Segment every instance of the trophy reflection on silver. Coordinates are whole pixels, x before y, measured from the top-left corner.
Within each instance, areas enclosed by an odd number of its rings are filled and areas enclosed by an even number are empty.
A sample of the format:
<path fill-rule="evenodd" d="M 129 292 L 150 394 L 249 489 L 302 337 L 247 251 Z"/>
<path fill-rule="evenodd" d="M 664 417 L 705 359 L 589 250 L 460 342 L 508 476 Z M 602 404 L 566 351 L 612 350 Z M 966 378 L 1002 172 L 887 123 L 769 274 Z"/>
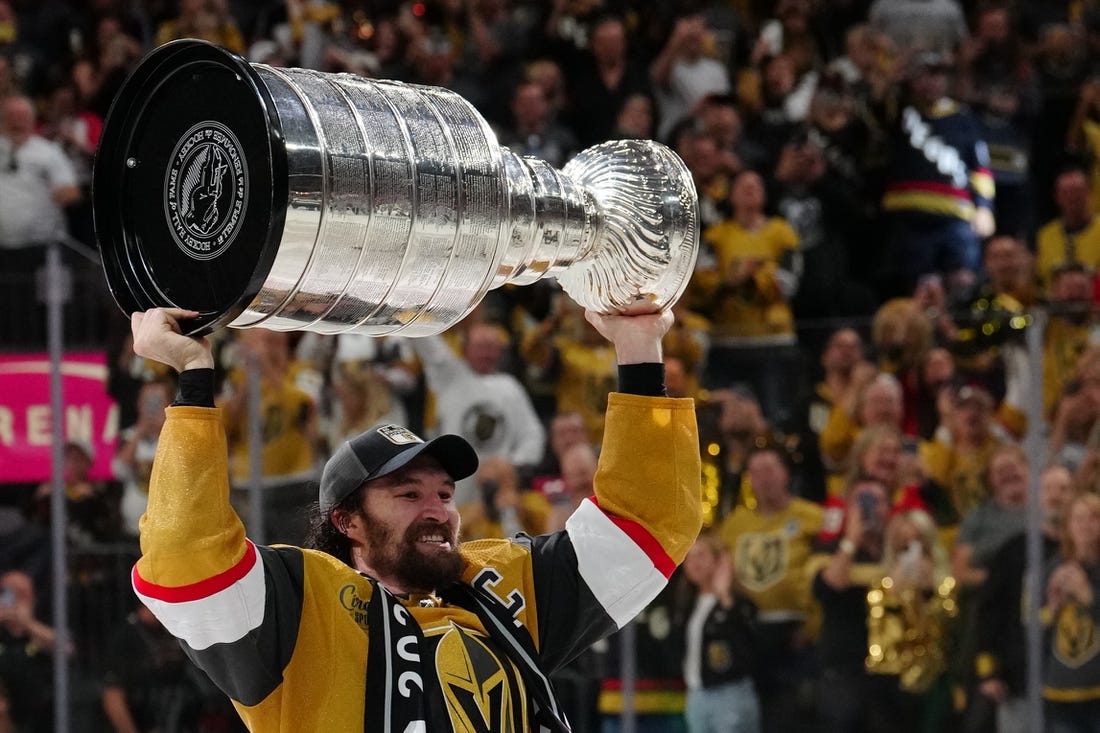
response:
<path fill-rule="evenodd" d="M 205 333 L 221 326 L 419 336 L 440 332 L 464 317 L 493 288 L 554 277 L 579 305 L 603 312 L 626 311 L 642 300 L 662 308 L 678 299 L 693 271 L 698 245 L 697 197 L 689 170 L 671 150 L 653 141 L 614 141 L 586 149 L 560 171 L 535 158 L 521 158 L 498 144 L 490 127 L 467 101 L 446 89 L 253 64 L 208 43 L 188 40 L 167 44 L 149 54 L 126 82 L 108 117 L 94 171 L 94 211 L 106 276 L 115 299 L 126 312 L 166 305 L 200 311 L 191 333 Z"/>

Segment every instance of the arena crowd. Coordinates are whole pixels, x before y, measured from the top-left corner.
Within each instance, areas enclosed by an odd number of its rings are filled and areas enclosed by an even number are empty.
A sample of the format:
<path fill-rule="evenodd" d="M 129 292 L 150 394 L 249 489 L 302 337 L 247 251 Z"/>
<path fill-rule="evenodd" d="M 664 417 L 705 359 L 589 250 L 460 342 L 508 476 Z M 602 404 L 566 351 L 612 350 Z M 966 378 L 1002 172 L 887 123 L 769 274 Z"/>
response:
<path fill-rule="evenodd" d="M 0 0 L 0 281 L 4 286 L 0 351 L 45 350 L 44 310 L 33 292 L 47 243 L 62 240 L 77 283 L 68 342 L 106 352 L 121 428 L 109 482 L 88 479 L 95 448 L 74 440 L 65 447 L 74 631 L 69 650 L 77 674 L 78 731 L 236 731 L 233 710 L 129 592 L 129 573 L 164 407 L 174 399 L 173 376 L 132 354 L 127 324 L 86 255 L 96 250 L 89 183 L 97 142 L 115 93 L 145 52 L 177 38 L 204 38 L 258 62 L 446 87 L 469 99 L 490 123 L 502 145 L 560 167 L 587 146 L 615 139 L 657 139 L 684 158 L 699 194 L 702 241 L 698 262 L 664 345 L 668 394 L 697 398 L 707 528 L 663 595 L 635 622 L 640 731 L 1025 732 L 1026 651 L 1022 613 L 1029 500 L 1037 492 L 1042 512 L 1043 695 L 1049 732 L 1095 731 L 1100 715 L 1100 347 L 1096 314 L 1100 229 L 1100 6 L 1091 0 L 342 0 Z M 242 330 L 213 335 L 238 508 L 248 520 L 252 415 L 260 417 L 266 541 L 298 542 L 319 466 L 344 439 L 382 421 L 408 425 L 423 434 L 460 433 L 477 448 L 482 468 L 459 487 L 465 539 L 557 530 L 591 488 L 608 392 L 615 390 L 615 354 L 552 280 L 492 291 L 467 319 L 440 337 L 417 339 Z M 50 620 L 49 485 L 0 485 L 0 733 L 50 730 L 52 649 L 59 641 Z M 623 699 L 616 636 L 573 661 L 556 682 L 576 731 L 615 730 Z M 1041 456 L 1021 447 L 1029 428 L 1044 435 Z M 1041 355 L 1028 352 L 1027 335 L 1039 327 Z"/>

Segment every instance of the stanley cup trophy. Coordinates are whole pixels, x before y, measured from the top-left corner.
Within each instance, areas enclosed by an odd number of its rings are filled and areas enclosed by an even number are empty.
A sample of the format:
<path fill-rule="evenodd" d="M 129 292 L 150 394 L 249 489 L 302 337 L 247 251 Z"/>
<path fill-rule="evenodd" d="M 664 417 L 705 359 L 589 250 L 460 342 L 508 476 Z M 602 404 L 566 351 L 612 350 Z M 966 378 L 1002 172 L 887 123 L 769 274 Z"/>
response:
<path fill-rule="evenodd" d="M 446 89 L 254 64 L 206 42 L 188 40 L 170 43 L 151 52 L 126 82 L 108 116 L 94 170 L 94 216 L 108 285 L 124 312 L 178 306 L 201 314 L 185 324 L 195 336 L 223 327 L 422 336 L 444 331 L 474 308 L 489 290 L 507 283 L 528 284 L 551 275 L 580 306 L 606 313 L 671 304 L 681 295 L 694 268 L 698 245 L 697 197 L 690 172 L 670 149 L 651 141 L 614 141 L 586 149 L 560 171 L 535 158 L 521 158 L 499 144 L 488 124 L 466 100 Z"/>

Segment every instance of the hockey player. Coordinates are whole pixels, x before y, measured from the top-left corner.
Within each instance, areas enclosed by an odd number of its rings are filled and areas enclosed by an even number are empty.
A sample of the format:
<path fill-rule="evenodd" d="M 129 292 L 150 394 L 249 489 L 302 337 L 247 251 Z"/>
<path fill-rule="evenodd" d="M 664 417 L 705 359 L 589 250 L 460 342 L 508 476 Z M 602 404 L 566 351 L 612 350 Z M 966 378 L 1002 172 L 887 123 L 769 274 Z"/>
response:
<path fill-rule="evenodd" d="M 696 538 L 701 522 L 699 453 L 692 400 L 663 397 L 660 341 L 672 321 L 672 313 L 587 317 L 616 346 L 621 392 L 611 394 L 594 497 L 582 503 L 561 533 L 461 543 L 453 483 L 475 472 L 478 460 L 468 442 L 454 435 L 425 441 L 398 425 L 379 426 L 341 445 L 326 465 L 320 482 L 318 523 L 323 550 L 253 545 L 228 500 L 225 433 L 213 403 L 212 360 L 208 343 L 179 334 L 179 321 L 197 314 L 179 309 L 154 309 L 133 315 L 134 351 L 180 371 L 180 394 L 168 413 L 154 466 L 147 513 L 141 524 L 142 556 L 132 572 L 135 590 L 201 668 L 227 693 L 251 731 L 567 731 L 547 675 L 594 641 L 624 625 L 656 595 Z"/>

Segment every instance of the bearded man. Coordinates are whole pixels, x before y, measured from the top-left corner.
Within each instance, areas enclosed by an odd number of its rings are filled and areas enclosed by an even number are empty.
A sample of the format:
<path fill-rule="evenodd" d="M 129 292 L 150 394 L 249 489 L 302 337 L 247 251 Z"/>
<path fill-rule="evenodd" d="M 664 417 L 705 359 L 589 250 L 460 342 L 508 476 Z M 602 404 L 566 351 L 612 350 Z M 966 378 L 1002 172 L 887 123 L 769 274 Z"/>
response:
<path fill-rule="evenodd" d="M 179 322 L 198 313 L 176 309 L 156 309 L 133 315 L 134 352 L 180 371 L 180 394 L 168 412 L 154 465 L 147 512 L 141 523 L 142 554 L 132 574 L 135 590 L 198 665 L 227 693 L 251 731 L 569 731 L 548 676 L 593 642 L 620 628 L 657 595 L 696 537 L 701 524 L 700 467 L 693 401 L 664 397 L 661 338 L 672 323 L 671 312 L 587 317 L 616 347 L 621 392 L 611 394 L 593 498 L 582 502 L 562 531 L 542 536 L 462 543 L 453 485 L 477 470 L 477 454 L 463 438 L 448 434 L 426 442 L 402 426 L 380 425 L 338 447 L 322 472 L 313 548 L 254 546 L 229 504 L 225 434 L 213 400 L 213 361 L 207 341 L 181 335 Z"/>

